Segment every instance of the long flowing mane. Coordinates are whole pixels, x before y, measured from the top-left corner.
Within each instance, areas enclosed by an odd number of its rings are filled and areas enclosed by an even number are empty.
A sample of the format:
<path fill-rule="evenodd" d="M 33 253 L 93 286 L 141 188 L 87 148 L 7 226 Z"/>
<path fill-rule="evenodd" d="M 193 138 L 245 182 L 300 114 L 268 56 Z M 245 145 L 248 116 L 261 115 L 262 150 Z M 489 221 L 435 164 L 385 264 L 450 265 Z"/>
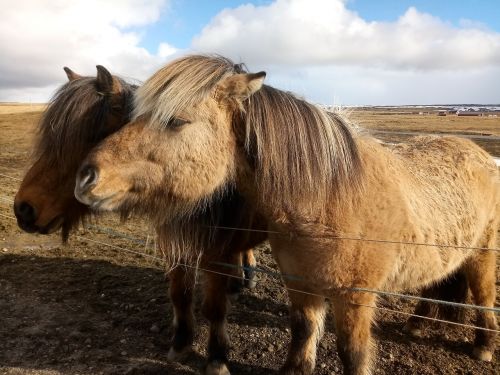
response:
<path fill-rule="evenodd" d="M 121 103 L 114 103 L 109 95 L 98 91 L 96 78 L 84 77 L 68 82 L 58 89 L 50 101 L 38 124 L 37 137 L 32 157 L 34 162 L 43 160 L 45 168 L 53 168 L 60 171 L 57 175 L 63 181 L 75 179 L 71 174 L 76 172 L 79 165 L 93 146 L 108 135 L 110 131 L 107 125 L 108 115 L 114 113 L 122 116 L 124 125 L 130 117 L 132 112 L 132 99 L 137 86 L 115 76 L 121 86 L 120 96 Z M 63 242 L 67 241 L 70 231 L 92 214 L 88 208 L 76 204 L 67 214 L 62 229 Z"/>
<path fill-rule="evenodd" d="M 96 87 L 96 78 L 88 77 L 84 77 L 68 82 L 58 89 L 51 99 L 47 108 L 43 114 L 38 125 L 38 132 L 33 154 L 34 159 L 43 158 L 52 165 L 65 170 L 73 168 L 82 161 L 82 155 L 87 152 L 97 141 L 102 139 L 107 135 L 105 127 L 106 116 L 113 110 L 109 95 L 101 93 Z M 118 77 L 122 90 L 121 94 L 122 100 L 120 111 L 130 116 L 132 109 L 132 98 L 137 86 L 126 82 Z"/>
<path fill-rule="evenodd" d="M 243 107 L 236 111 L 234 118 L 234 126 L 242 125 L 245 130 L 245 144 L 249 160 L 254 164 L 259 191 L 272 201 L 268 202 L 279 209 L 285 210 L 304 201 L 313 202 L 314 209 L 323 210 L 327 201 L 343 196 L 348 191 L 359 191 L 361 184 L 361 162 L 351 128 L 340 115 L 329 112 L 294 95 L 269 86 L 265 85 L 243 103 Z M 220 56 L 204 55 L 195 55 L 181 58 L 172 62 L 153 75 L 138 91 L 135 98 L 135 117 L 144 115 L 150 118 L 152 126 L 167 127 L 170 119 L 183 110 L 198 103 L 214 93 L 217 84 L 223 79 L 235 74 L 245 72 L 245 66 Z M 313 194 L 316 199 L 309 199 Z"/>
<path fill-rule="evenodd" d="M 289 206 L 295 207 L 305 199 L 316 212 L 320 213 L 328 200 L 344 197 L 350 191 L 358 191 L 361 186 L 361 163 L 350 125 L 340 114 L 328 112 L 317 106 L 286 92 L 265 85 L 244 103 L 242 118 L 246 126 L 246 145 L 249 155 L 256 155 L 255 169 L 260 192 L 265 196 L 272 198 L 271 205 L 288 211 Z M 311 203 L 312 194 L 314 198 Z"/>

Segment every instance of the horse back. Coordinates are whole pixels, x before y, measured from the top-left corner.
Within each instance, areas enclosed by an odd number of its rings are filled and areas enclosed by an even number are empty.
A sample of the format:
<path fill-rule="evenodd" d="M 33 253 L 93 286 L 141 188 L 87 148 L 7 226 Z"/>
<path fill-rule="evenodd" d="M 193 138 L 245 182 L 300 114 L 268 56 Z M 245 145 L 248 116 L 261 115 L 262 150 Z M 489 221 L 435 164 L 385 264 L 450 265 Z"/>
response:
<path fill-rule="evenodd" d="M 454 137 L 426 137 L 414 137 L 404 144 L 387 147 L 368 139 L 360 142 L 365 178 L 365 189 L 350 211 L 337 221 L 342 232 L 376 239 L 396 241 L 392 244 L 366 243 L 359 244 L 358 256 L 377 261 L 377 277 L 389 289 L 408 289 L 429 284 L 445 277 L 458 268 L 475 252 L 448 247 L 411 245 L 417 243 L 438 244 L 467 247 L 482 247 L 486 232 L 498 227 L 498 212 L 500 201 L 497 168 L 491 156 L 470 140 Z M 377 254 L 377 259 L 371 254 Z"/>

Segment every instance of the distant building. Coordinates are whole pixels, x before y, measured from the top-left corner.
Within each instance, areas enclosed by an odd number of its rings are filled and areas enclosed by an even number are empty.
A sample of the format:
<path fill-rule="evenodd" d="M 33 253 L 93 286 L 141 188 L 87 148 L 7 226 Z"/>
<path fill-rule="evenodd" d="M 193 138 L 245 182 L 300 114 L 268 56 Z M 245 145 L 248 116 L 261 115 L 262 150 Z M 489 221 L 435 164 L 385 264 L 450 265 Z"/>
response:
<path fill-rule="evenodd" d="M 439 110 L 437 115 L 440 116 L 445 116 L 447 115 L 447 111 L 443 110 Z"/>
<path fill-rule="evenodd" d="M 481 116 L 483 115 L 482 112 L 468 111 L 457 111 L 457 116 Z"/>

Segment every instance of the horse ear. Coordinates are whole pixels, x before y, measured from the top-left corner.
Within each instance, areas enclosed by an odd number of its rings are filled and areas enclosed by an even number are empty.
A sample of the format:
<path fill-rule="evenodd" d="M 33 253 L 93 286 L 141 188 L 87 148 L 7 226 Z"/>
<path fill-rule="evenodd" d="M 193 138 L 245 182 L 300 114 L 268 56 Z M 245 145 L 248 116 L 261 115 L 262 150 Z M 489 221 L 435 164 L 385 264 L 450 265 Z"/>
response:
<path fill-rule="evenodd" d="M 66 74 L 69 81 L 74 81 L 74 80 L 82 78 L 82 76 L 76 73 L 69 68 L 67 67 L 65 67 L 63 68 Z"/>
<path fill-rule="evenodd" d="M 97 78 L 96 82 L 98 91 L 99 91 L 103 93 L 111 93 L 113 89 L 113 78 L 111 74 L 105 67 L 101 65 L 96 65 L 97 71 Z"/>
<path fill-rule="evenodd" d="M 217 91 L 226 96 L 236 99 L 241 102 L 248 98 L 262 87 L 266 74 L 265 72 L 257 72 L 259 73 L 240 74 L 236 74 L 225 79 L 221 82 L 218 85 Z"/>

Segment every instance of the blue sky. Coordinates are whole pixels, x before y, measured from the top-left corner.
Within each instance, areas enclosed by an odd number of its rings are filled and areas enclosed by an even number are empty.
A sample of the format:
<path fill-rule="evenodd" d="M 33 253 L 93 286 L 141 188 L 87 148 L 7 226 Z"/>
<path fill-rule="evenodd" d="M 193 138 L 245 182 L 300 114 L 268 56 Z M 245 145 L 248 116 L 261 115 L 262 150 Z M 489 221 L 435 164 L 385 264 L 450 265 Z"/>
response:
<path fill-rule="evenodd" d="M 422 12 L 429 13 L 457 26 L 465 19 L 478 22 L 493 30 L 500 32 L 500 0 L 370 0 L 348 0 L 347 8 L 356 12 L 367 21 L 382 21 L 391 22 L 396 20 L 410 7 L 414 7 Z M 166 40 L 171 44 L 181 48 L 188 48 L 193 37 L 201 32 L 202 28 L 207 25 L 212 18 L 225 8 L 234 8 L 244 4 L 265 5 L 273 2 L 269 0 L 252 1 L 230 0 L 197 1 L 193 0 L 174 0 L 166 9 L 162 10 L 161 20 L 143 30 L 144 38 L 141 45 L 153 53 L 155 53 L 159 43 Z"/>
<path fill-rule="evenodd" d="M 0 36 L 0 101 L 46 101 L 66 79 L 61 67 L 68 66 L 82 75 L 95 75 L 95 65 L 104 65 L 113 73 L 143 81 L 168 62 L 180 55 L 194 52 L 219 53 L 238 62 L 245 62 L 250 70 L 268 72 L 266 82 L 276 87 L 294 92 L 312 101 L 327 104 L 380 105 L 448 103 L 500 103 L 500 0 L 257 0 L 253 1 L 231 0 L 200 1 L 186 0 L 25 0 L 8 2 L 3 8 Z"/>
<path fill-rule="evenodd" d="M 408 8 L 412 6 L 423 12 L 429 13 L 442 19 L 458 25 L 461 19 L 468 19 L 480 22 L 497 31 L 500 31 L 500 1 L 496 0 L 436 0 L 432 1 L 426 0 L 352 0 L 348 2 L 348 8 L 357 11 L 365 20 L 380 21 L 393 21 Z"/>
<path fill-rule="evenodd" d="M 257 5 L 262 5 L 270 3 L 272 1 L 246 1 L 228 0 L 224 1 L 220 0 L 208 1 L 182 0 L 173 0 L 171 4 L 167 8 L 163 10 L 161 19 L 156 23 L 145 30 L 143 46 L 154 54 L 159 43 L 165 40 L 179 48 L 189 48 L 192 38 L 202 30 L 217 13 L 226 8 L 234 8 L 240 5 L 251 3 Z"/>

